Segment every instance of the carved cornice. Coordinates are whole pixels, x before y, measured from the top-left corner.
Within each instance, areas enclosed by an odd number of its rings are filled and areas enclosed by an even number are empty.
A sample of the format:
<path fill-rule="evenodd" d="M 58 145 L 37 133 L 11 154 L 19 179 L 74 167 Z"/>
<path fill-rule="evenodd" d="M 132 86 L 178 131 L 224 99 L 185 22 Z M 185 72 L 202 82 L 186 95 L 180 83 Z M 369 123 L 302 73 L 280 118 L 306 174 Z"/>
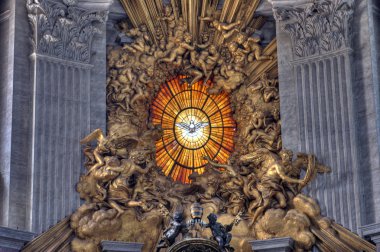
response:
<path fill-rule="evenodd" d="M 77 0 L 71 0 L 56 1 L 46 0 L 28 0 L 27 3 L 28 16 L 33 32 L 32 42 L 33 46 L 33 52 L 35 53 L 72 61 L 84 63 L 90 63 L 91 53 L 91 46 L 94 35 L 102 33 L 98 26 L 104 24 L 107 19 L 108 11 L 93 11 L 77 7 Z"/>
<path fill-rule="evenodd" d="M 343 0 L 323 0 L 314 3 L 303 8 L 299 7 L 274 7 L 274 14 L 276 19 L 280 24 L 282 29 L 290 34 L 293 46 L 293 51 L 295 58 L 304 58 L 313 56 L 322 55 L 347 48 L 351 48 L 351 23 L 353 15 L 353 1 Z"/>

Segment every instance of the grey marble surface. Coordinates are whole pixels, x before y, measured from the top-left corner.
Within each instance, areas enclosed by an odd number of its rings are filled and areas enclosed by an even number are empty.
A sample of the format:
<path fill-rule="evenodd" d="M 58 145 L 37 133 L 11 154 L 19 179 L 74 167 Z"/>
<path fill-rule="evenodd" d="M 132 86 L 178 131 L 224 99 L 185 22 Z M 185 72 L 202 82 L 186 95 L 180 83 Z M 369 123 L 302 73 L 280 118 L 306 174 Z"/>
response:
<path fill-rule="evenodd" d="M 251 241 L 249 242 L 251 246 L 253 251 L 258 252 L 288 252 L 293 251 L 293 246 L 294 242 L 291 238 L 287 237 L 283 238 L 276 238 L 264 240 L 259 240 Z"/>
<path fill-rule="evenodd" d="M 139 252 L 142 250 L 143 244 L 143 243 L 122 242 L 114 241 L 102 241 L 101 243 L 102 251 L 105 252 Z"/>
<path fill-rule="evenodd" d="M 35 234 L 30 232 L 3 227 L 0 227 L 0 251 L 19 251 L 24 245 L 26 243 L 32 240 L 35 236 Z"/>

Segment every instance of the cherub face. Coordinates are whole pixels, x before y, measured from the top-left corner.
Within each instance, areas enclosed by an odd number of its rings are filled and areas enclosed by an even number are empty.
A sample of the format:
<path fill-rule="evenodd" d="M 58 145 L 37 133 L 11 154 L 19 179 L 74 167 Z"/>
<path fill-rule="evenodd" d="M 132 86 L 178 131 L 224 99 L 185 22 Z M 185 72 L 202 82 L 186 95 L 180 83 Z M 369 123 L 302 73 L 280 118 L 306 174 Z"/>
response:
<path fill-rule="evenodd" d="M 170 5 L 166 5 L 165 8 L 165 13 L 166 15 L 170 15 L 172 12 L 172 7 Z"/>
<path fill-rule="evenodd" d="M 186 43 L 190 43 L 192 38 L 190 34 L 185 34 L 184 36 L 184 40 Z"/>
<path fill-rule="evenodd" d="M 147 71 L 148 76 L 153 76 L 154 74 L 154 69 L 152 68 L 148 68 Z"/>
<path fill-rule="evenodd" d="M 219 23 L 217 20 L 215 20 L 211 22 L 210 25 L 212 27 L 217 27 Z"/>
<path fill-rule="evenodd" d="M 216 54 L 217 52 L 216 47 L 213 45 L 211 45 L 209 49 L 209 50 L 211 54 Z"/>
<path fill-rule="evenodd" d="M 110 77 L 115 77 L 117 74 L 117 70 L 113 69 L 111 70 L 110 71 Z"/>
<path fill-rule="evenodd" d="M 146 25 L 141 25 L 140 28 L 141 33 L 142 32 L 146 32 L 147 30 L 147 29 Z"/>
<path fill-rule="evenodd" d="M 209 35 L 207 33 L 203 33 L 202 35 L 202 39 L 203 43 L 207 43 L 209 40 Z"/>
<path fill-rule="evenodd" d="M 242 44 L 245 40 L 245 36 L 241 33 L 237 35 L 236 40 L 237 43 Z"/>
<path fill-rule="evenodd" d="M 228 47 L 231 52 L 236 52 L 238 48 L 236 43 L 230 43 Z"/>
<path fill-rule="evenodd" d="M 144 151 L 140 150 L 134 150 L 130 152 L 130 159 L 132 159 L 133 160 L 135 164 L 141 165 L 146 163 L 146 153 Z"/>

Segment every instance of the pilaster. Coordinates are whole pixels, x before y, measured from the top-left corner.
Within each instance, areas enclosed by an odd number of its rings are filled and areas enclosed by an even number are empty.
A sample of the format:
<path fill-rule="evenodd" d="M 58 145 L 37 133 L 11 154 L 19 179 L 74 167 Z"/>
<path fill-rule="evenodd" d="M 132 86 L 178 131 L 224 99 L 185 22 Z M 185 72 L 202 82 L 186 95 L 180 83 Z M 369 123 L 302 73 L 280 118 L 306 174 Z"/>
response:
<path fill-rule="evenodd" d="M 33 49 L 30 56 L 31 68 L 31 80 L 33 88 L 32 115 L 31 162 L 31 205 L 29 214 L 30 222 L 30 229 L 37 233 L 42 232 L 72 212 L 80 206 L 79 196 L 75 191 L 76 182 L 79 178 L 84 161 L 79 141 L 94 129 L 99 128 L 105 129 L 106 109 L 105 93 L 106 89 L 106 22 L 108 15 L 107 9 L 112 1 L 106 0 L 83 1 L 71 0 L 53 1 L 49 0 L 39 1 L 28 0 L 26 5 L 32 30 Z"/>
<path fill-rule="evenodd" d="M 277 33 L 279 68 L 280 94 L 282 125 L 282 135 L 284 147 L 298 151 L 315 154 L 325 164 L 332 168 L 332 173 L 320 176 L 306 189 L 306 193 L 319 200 L 323 214 L 327 215 L 351 230 L 356 231 L 361 224 L 361 196 L 359 162 L 357 138 L 357 127 L 354 104 L 354 73 L 352 25 L 355 7 L 354 2 L 349 0 L 335 1 L 326 0 L 316 1 L 305 0 L 301 1 L 283 1 L 273 0 L 274 14 L 277 21 Z"/>

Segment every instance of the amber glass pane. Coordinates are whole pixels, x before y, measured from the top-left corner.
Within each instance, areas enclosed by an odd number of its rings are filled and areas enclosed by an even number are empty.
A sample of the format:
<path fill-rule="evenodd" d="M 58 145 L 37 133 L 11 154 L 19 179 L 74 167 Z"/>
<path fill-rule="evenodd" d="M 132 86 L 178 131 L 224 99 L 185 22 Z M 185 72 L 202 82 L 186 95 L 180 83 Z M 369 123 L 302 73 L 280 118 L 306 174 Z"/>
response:
<path fill-rule="evenodd" d="M 174 180 L 189 183 L 188 176 L 194 172 L 203 173 L 207 162 L 202 157 L 207 156 L 221 163 L 226 163 L 233 149 L 233 141 L 236 125 L 233 119 L 229 95 L 224 92 L 217 95 L 208 95 L 207 88 L 213 84 L 209 81 L 205 86 L 201 80 L 190 88 L 188 87 L 187 83 L 180 84 L 180 79 L 185 77 L 177 77 L 162 85 L 160 90 L 152 104 L 152 122 L 156 125 L 160 125 L 163 129 L 163 136 L 160 140 L 156 142 L 156 160 L 157 164 L 167 176 L 171 176 Z"/>

